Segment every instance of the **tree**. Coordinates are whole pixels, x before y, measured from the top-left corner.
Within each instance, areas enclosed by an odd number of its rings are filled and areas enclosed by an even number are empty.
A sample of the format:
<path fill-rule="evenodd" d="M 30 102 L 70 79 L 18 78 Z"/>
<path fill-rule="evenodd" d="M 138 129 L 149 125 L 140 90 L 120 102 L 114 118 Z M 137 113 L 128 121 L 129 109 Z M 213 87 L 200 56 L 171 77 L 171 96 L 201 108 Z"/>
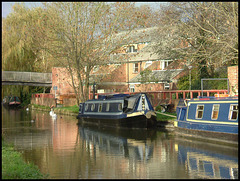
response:
<path fill-rule="evenodd" d="M 22 4 L 16 3 L 13 7 L 13 13 L 2 19 L 2 70 L 7 71 L 18 71 L 41 72 L 45 72 L 47 68 L 44 64 L 44 61 L 40 61 L 43 59 L 39 59 L 38 52 L 34 51 L 33 47 L 35 46 L 32 40 L 33 35 L 29 34 L 30 28 L 34 22 L 38 21 L 39 16 L 35 16 L 34 13 L 40 8 L 34 8 L 31 10 L 27 8 Z M 20 86 L 16 86 L 10 85 L 12 86 L 4 86 L 2 91 L 7 95 L 11 94 L 16 95 L 23 97 L 27 94 L 32 92 L 32 90 L 36 91 L 43 90 L 39 87 Z"/>
<path fill-rule="evenodd" d="M 44 50 L 59 62 L 61 66 L 67 69 L 72 78 L 70 84 L 74 89 L 78 104 L 88 98 L 88 94 L 90 73 L 95 65 L 105 64 L 110 61 L 109 57 L 111 53 L 121 46 L 121 41 L 126 40 L 126 35 L 136 27 L 138 20 L 142 17 L 139 17 L 135 14 L 131 14 L 132 10 L 134 7 L 134 3 L 120 2 L 115 3 L 95 2 L 70 2 L 66 3 L 59 2 L 55 3 L 45 3 L 44 6 L 47 17 L 47 24 L 38 30 L 34 29 L 32 31 L 38 32 L 39 36 L 35 36 L 34 42 L 38 43 L 42 50 Z M 124 29 L 128 30 L 120 37 L 115 35 L 120 31 Z M 41 40 L 42 34 L 46 35 L 43 42 Z M 44 16 L 40 21 L 45 22 Z M 47 44 L 42 43 L 47 41 Z"/>
<path fill-rule="evenodd" d="M 159 25 L 161 34 L 159 34 L 159 42 L 156 47 L 156 51 L 162 56 L 167 56 L 176 59 L 186 59 L 190 65 L 194 63 L 197 65 L 200 78 L 214 77 L 216 68 L 228 65 L 234 65 L 238 64 L 238 2 L 233 2 L 175 2 L 163 7 L 162 8 L 162 18 Z"/>

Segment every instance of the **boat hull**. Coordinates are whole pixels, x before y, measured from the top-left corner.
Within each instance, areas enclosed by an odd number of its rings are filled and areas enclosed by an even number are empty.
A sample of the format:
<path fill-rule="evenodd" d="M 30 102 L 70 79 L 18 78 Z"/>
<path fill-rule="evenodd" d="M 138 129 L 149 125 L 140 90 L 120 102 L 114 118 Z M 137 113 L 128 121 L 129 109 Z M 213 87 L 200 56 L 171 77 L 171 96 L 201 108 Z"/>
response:
<path fill-rule="evenodd" d="M 19 107 L 21 103 L 19 102 L 9 102 L 8 106 L 10 107 L 8 108 L 15 108 Z"/>
<path fill-rule="evenodd" d="M 197 138 L 212 141 L 216 143 L 217 142 L 219 142 L 231 144 L 238 144 L 238 134 L 223 132 L 219 132 L 206 130 L 196 129 L 192 129 L 191 125 L 186 126 L 187 123 L 185 123 L 185 127 L 183 127 L 183 125 L 177 127 L 176 126 L 174 132 L 175 130 L 176 135 L 184 136 L 186 137 Z M 211 126 L 210 124 L 209 129 L 214 129 L 212 124 Z M 179 121 L 178 122 L 179 124 Z M 199 124 L 198 125 L 199 127 Z"/>
<path fill-rule="evenodd" d="M 108 127 L 123 128 L 133 128 L 131 129 L 138 128 L 151 128 L 155 127 L 157 122 L 155 117 L 151 117 L 150 119 L 147 119 L 145 115 L 140 115 L 138 116 L 130 117 L 114 119 L 101 118 L 83 117 L 78 117 L 78 124 L 92 124 L 100 126 Z"/>

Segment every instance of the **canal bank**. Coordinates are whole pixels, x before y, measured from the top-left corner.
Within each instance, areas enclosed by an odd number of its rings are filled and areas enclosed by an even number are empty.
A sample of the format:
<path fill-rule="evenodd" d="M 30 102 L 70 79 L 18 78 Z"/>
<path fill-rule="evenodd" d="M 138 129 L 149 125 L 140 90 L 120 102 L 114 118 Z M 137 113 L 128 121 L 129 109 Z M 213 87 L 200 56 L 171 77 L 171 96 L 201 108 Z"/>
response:
<path fill-rule="evenodd" d="M 72 106 L 70 107 L 66 107 L 54 108 L 53 111 L 54 109 L 54 113 L 59 114 L 67 115 L 72 116 L 77 116 L 78 114 L 78 107 L 76 106 Z M 38 110 L 48 112 L 52 111 L 51 110 L 51 108 L 49 106 L 45 106 L 33 104 L 30 104 L 29 107 L 33 110 Z"/>
<path fill-rule="evenodd" d="M 163 113 L 156 111 L 157 117 L 157 128 L 172 129 L 174 128 L 174 119 L 176 116 L 170 114 L 164 113 Z M 72 106 L 68 107 L 64 107 L 54 108 L 54 113 L 62 115 L 77 116 L 78 114 L 78 106 Z M 31 104 L 29 107 L 34 110 L 37 110 L 49 112 L 51 111 L 51 108 L 47 106 L 38 105 L 34 104 Z"/>
<path fill-rule="evenodd" d="M 38 168 L 37 166 L 32 163 L 27 163 L 24 161 L 20 152 L 14 150 L 14 147 L 9 144 L 7 144 L 4 142 L 4 138 L 2 136 L 2 179 L 47 179 L 48 177 L 48 175 L 46 174 L 42 174 Z"/>

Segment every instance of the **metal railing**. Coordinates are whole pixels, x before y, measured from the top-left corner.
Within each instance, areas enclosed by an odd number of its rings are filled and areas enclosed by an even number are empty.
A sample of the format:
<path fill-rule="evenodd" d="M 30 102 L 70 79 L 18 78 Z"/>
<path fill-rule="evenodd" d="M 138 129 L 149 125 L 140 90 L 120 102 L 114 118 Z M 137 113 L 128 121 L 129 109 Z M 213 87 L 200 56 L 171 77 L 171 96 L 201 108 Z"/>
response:
<path fill-rule="evenodd" d="M 25 72 L 7 71 L 2 71 L 2 81 L 15 82 L 33 82 L 48 83 L 52 83 L 52 73 L 45 73 L 29 72 Z"/>

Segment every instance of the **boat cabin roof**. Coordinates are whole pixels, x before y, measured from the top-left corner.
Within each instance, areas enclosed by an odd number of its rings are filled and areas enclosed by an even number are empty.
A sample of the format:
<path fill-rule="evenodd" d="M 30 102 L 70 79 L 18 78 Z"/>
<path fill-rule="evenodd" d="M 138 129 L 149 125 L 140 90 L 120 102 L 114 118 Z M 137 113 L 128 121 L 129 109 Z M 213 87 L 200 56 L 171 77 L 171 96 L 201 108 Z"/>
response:
<path fill-rule="evenodd" d="M 133 98 L 135 99 L 139 97 L 140 97 L 141 94 L 136 94 L 132 95 L 126 94 L 115 94 L 113 95 L 101 95 L 98 99 L 94 99 L 88 100 L 84 103 L 100 102 L 106 102 L 117 101 L 121 102 L 125 100 L 125 99 L 129 99 Z"/>

